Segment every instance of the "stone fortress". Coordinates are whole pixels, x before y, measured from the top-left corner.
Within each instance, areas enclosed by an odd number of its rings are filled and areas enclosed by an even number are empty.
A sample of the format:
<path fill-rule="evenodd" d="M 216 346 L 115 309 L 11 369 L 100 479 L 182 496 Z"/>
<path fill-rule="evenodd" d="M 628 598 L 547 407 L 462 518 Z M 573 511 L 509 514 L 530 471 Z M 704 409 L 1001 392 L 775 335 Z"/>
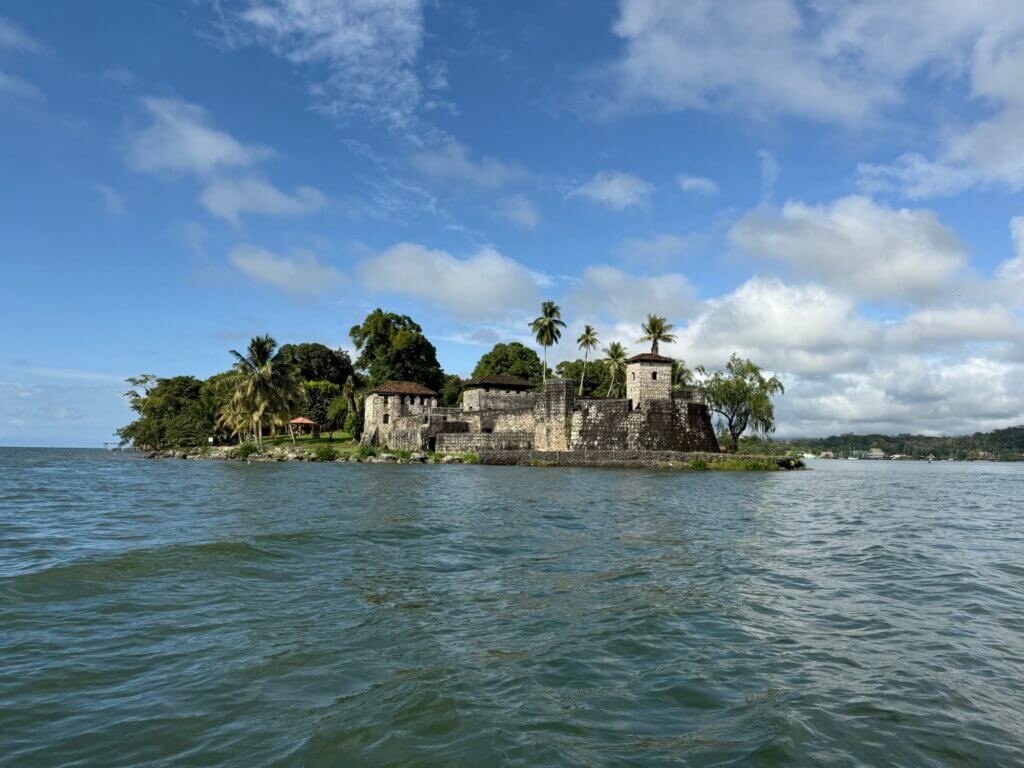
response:
<path fill-rule="evenodd" d="M 550 378 L 541 389 L 515 376 L 493 375 L 465 382 L 461 407 L 438 407 L 438 393 L 412 382 L 386 382 L 366 397 L 362 444 L 398 450 L 476 453 L 495 451 L 639 451 L 718 452 L 718 445 L 701 388 L 672 388 L 672 358 L 645 352 L 627 360 L 626 398 L 577 398 L 573 381 Z"/>

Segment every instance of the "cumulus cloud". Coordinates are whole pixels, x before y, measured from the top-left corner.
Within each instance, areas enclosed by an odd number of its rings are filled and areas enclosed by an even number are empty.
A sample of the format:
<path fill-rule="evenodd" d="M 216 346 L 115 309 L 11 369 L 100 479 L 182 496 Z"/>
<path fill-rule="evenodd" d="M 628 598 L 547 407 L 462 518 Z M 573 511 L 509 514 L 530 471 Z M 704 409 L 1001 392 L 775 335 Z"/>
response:
<path fill-rule="evenodd" d="M 486 248 L 467 258 L 458 258 L 442 250 L 431 250 L 422 245 L 408 242 L 398 244 L 366 260 L 360 268 L 364 284 L 373 291 L 406 295 L 424 299 L 462 319 L 480 319 L 493 318 L 498 314 L 524 309 L 536 302 L 539 296 L 537 276 L 521 264 L 490 248 Z"/>
<path fill-rule="evenodd" d="M 610 266 L 589 266 L 568 297 L 574 312 L 592 317 L 605 317 L 617 322 L 639 326 L 648 313 L 654 313 L 666 316 L 673 322 L 678 322 L 690 316 L 695 304 L 695 294 L 692 284 L 686 276 L 678 273 L 668 273 L 655 276 L 638 276 Z"/>
<path fill-rule="evenodd" d="M 890 335 L 891 341 L 900 345 L 919 346 L 923 344 L 931 347 L 946 342 L 1022 341 L 1022 333 L 1015 316 L 1008 308 L 998 305 L 985 306 L 966 306 L 924 309 L 910 314 L 893 329 Z"/>
<path fill-rule="evenodd" d="M 236 224 L 241 213 L 254 213 L 266 215 L 300 216 L 316 212 L 324 205 L 323 194 L 310 186 L 298 186 L 290 196 L 264 180 L 256 177 L 215 180 L 206 186 L 201 195 L 200 200 L 210 213 Z"/>
<path fill-rule="evenodd" d="M 691 192 L 708 195 L 717 195 L 719 192 L 719 185 L 714 181 L 705 177 L 693 176 L 686 174 L 680 174 L 677 178 L 677 183 L 683 192 Z"/>
<path fill-rule="evenodd" d="M 751 358 L 770 369 L 799 374 L 818 374 L 852 370 L 863 366 L 868 357 L 868 349 L 877 344 L 880 335 L 879 328 L 859 317 L 853 300 L 819 285 L 790 285 L 776 278 L 752 278 L 728 294 L 703 302 L 695 319 L 680 332 L 676 343 L 668 347 L 690 361 L 721 367 L 734 351 Z"/>
<path fill-rule="evenodd" d="M 349 118 L 367 118 L 396 127 L 407 127 L 428 90 L 444 88 L 445 79 L 436 75 L 423 79 L 417 74 L 417 63 L 424 36 L 421 0 L 228 0 L 223 18 L 228 27 L 228 42 L 266 45 L 277 55 L 293 63 L 313 68 L 315 83 L 311 90 L 318 108 L 333 116 Z"/>
<path fill-rule="evenodd" d="M 655 188 L 648 182 L 632 174 L 615 171 L 601 171 L 569 193 L 569 197 L 578 196 L 583 197 L 613 210 L 622 210 L 629 207 L 645 205 Z"/>
<path fill-rule="evenodd" d="M 228 260 L 237 270 L 255 282 L 273 287 L 297 297 L 316 297 L 322 295 L 340 283 L 342 276 L 336 269 L 319 261 L 314 254 L 299 251 L 291 256 L 281 256 L 269 250 L 250 245 L 242 244 L 230 250 Z"/>
<path fill-rule="evenodd" d="M 206 111 L 201 107 L 179 99 L 161 98 L 145 98 L 143 104 L 151 122 L 132 137 L 128 155 L 129 165 L 135 170 L 143 172 L 165 172 L 206 176 L 225 169 L 250 167 L 271 154 L 269 149 L 255 145 L 244 144 L 225 132 L 214 127 Z"/>
<path fill-rule="evenodd" d="M 731 229 L 730 238 L 733 243 L 753 255 L 785 262 L 799 273 L 813 276 L 840 290 L 868 299 L 924 300 L 948 293 L 951 278 L 966 267 L 965 249 L 953 232 L 943 226 L 933 212 L 925 210 L 890 209 L 864 197 L 850 196 L 826 205 L 812 206 L 796 201 L 787 202 L 780 210 L 762 209 L 747 214 Z"/>
<path fill-rule="evenodd" d="M 515 194 L 498 200 L 497 209 L 498 215 L 516 224 L 526 230 L 532 232 L 536 230 L 541 220 L 541 215 L 535 204 L 527 196 L 520 194 Z"/>
<path fill-rule="evenodd" d="M 488 189 L 496 189 L 518 181 L 526 177 L 525 171 L 517 166 L 506 164 L 493 158 L 471 159 L 465 146 L 454 140 L 449 140 L 439 147 L 415 154 L 411 159 L 412 166 L 424 175 L 443 180 Z"/>

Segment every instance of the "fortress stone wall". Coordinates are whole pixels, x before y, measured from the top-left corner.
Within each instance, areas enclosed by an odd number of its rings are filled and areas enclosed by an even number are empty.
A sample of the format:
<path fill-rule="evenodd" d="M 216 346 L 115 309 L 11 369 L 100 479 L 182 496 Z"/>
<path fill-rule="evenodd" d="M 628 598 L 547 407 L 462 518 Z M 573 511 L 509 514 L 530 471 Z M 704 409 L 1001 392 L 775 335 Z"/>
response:
<path fill-rule="evenodd" d="M 550 379 L 542 389 L 530 391 L 498 390 L 472 386 L 463 393 L 461 408 L 438 408 L 436 394 L 424 389 L 421 394 L 411 394 L 417 385 L 391 382 L 367 396 L 362 443 L 398 450 L 433 450 L 449 452 L 467 452 L 523 450 L 552 451 L 623 450 L 656 451 L 718 451 L 718 446 L 701 389 L 672 390 L 671 360 L 655 355 L 640 355 L 630 360 L 626 372 L 626 398 L 576 399 L 573 381 Z M 410 394 L 399 394 L 405 388 Z"/>

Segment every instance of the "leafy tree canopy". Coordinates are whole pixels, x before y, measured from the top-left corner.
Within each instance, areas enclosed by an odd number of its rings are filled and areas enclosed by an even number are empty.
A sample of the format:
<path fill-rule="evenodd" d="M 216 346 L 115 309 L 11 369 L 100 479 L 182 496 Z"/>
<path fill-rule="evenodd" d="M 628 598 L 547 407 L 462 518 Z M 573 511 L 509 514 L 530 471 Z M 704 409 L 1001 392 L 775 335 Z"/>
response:
<path fill-rule="evenodd" d="M 610 383 L 611 376 L 609 366 L 603 360 L 591 360 L 587 365 L 582 358 L 572 361 L 563 361 L 556 366 L 556 372 L 559 377 L 578 383 L 583 375 L 582 397 L 602 397 L 606 396 Z M 585 376 L 583 376 L 584 366 L 586 369 Z"/>
<path fill-rule="evenodd" d="M 332 401 L 341 397 L 341 386 L 331 381 L 306 381 L 303 385 L 306 396 L 301 415 L 315 422 L 322 427 L 329 427 L 331 423 L 329 411 Z"/>
<path fill-rule="evenodd" d="M 301 343 L 297 344 L 284 344 L 277 355 L 289 358 L 297 368 L 300 379 L 304 381 L 325 381 L 333 383 L 340 387 L 353 372 L 353 366 L 348 353 L 341 349 L 333 350 L 321 343 Z"/>
<path fill-rule="evenodd" d="M 422 328 L 408 316 L 387 312 L 379 308 L 368 314 L 362 324 L 351 327 L 350 336 L 360 353 L 355 363 L 356 368 L 367 372 L 367 384 L 373 388 L 389 380 L 416 382 L 438 391 L 443 384 L 444 374 L 437 360 L 436 350 L 422 332 Z"/>
<path fill-rule="evenodd" d="M 455 407 L 459 404 L 463 388 L 463 381 L 458 375 L 447 375 L 439 393 L 439 404 L 443 407 Z"/>
<path fill-rule="evenodd" d="M 131 406 L 139 415 L 138 419 L 117 432 L 123 441 L 143 450 L 159 450 L 169 447 L 196 446 L 204 444 L 215 429 L 213 419 L 205 412 L 200 400 L 203 383 L 190 375 L 156 379 L 152 377 L 127 380 L 136 388 L 128 394 Z"/>
<path fill-rule="evenodd" d="M 517 376 L 536 384 L 542 380 L 542 366 L 540 358 L 534 350 L 518 342 L 496 344 L 488 353 L 481 357 L 472 373 L 473 378 L 500 374 Z"/>
<path fill-rule="evenodd" d="M 784 393 L 783 383 L 776 377 L 765 378 L 760 368 L 753 362 L 733 354 L 728 361 L 725 372 L 717 371 L 710 375 L 702 368 L 697 370 L 705 377 L 702 384 L 705 390 L 707 402 L 710 409 L 721 417 L 722 432 L 729 438 L 731 450 L 737 451 L 740 437 L 749 427 L 755 435 L 766 436 L 775 430 L 773 395 Z"/>

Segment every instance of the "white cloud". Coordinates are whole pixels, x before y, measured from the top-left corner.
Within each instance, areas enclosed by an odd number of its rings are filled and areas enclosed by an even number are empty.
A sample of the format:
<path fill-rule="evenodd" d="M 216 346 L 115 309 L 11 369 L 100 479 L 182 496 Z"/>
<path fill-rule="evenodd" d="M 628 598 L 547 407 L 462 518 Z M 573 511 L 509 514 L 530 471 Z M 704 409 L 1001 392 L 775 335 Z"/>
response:
<path fill-rule="evenodd" d="M 180 99 L 148 98 L 142 102 L 150 118 L 150 124 L 132 137 L 128 157 L 130 166 L 135 170 L 145 172 L 187 173 L 204 176 L 226 169 L 251 167 L 271 154 L 269 150 L 261 146 L 243 144 L 225 132 L 213 127 L 205 109 Z"/>
<path fill-rule="evenodd" d="M 719 192 L 719 185 L 714 181 L 705 177 L 693 176 L 686 174 L 680 174 L 677 178 L 677 182 L 681 190 L 688 192 L 693 192 L 708 195 L 717 195 Z"/>
<path fill-rule="evenodd" d="M 694 289 L 686 275 L 670 273 L 653 276 L 637 276 L 611 266 L 589 266 L 570 294 L 569 299 L 574 311 L 587 316 L 606 317 L 618 322 L 639 326 L 648 313 L 660 314 L 677 323 L 691 315 L 695 304 Z"/>
<path fill-rule="evenodd" d="M 228 259 L 234 267 L 253 281 L 279 289 L 298 297 L 314 297 L 322 295 L 341 282 L 342 276 L 336 269 L 319 261 L 312 253 L 298 252 L 289 257 L 278 255 L 271 251 L 245 244 L 237 246 L 230 251 Z"/>
<path fill-rule="evenodd" d="M 824 25 L 810 25 L 792 0 L 734 0 L 728 3 L 703 1 L 682 3 L 663 0 L 622 0 L 614 32 L 625 41 L 625 55 L 612 66 L 622 106 L 645 102 L 673 109 L 721 109 L 763 114 L 785 112 L 819 119 L 848 121 L 862 118 L 877 104 L 895 100 L 894 88 L 881 79 L 864 82 L 856 77 L 856 67 L 845 68 L 840 61 L 832 58 L 815 36 L 815 29 Z"/>
<path fill-rule="evenodd" d="M 290 196 L 264 180 L 256 177 L 215 180 L 206 186 L 201 195 L 200 200 L 210 213 L 234 223 L 238 221 L 240 214 L 251 213 L 266 215 L 299 216 L 316 212 L 324 205 L 324 197 L 318 190 L 307 186 L 298 186 Z"/>
<path fill-rule="evenodd" d="M 38 54 L 45 52 L 46 47 L 18 26 L 4 17 L 0 17 L 0 50 Z"/>
<path fill-rule="evenodd" d="M 465 146 L 454 140 L 449 140 L 437 148 L 419 153 L 410 158 L 414 168 L 425 175 L 444 180 L 489 189 L 496 189 L 518 181 L 526 177 L 525 171 L 517 166 L 505 164 L 493 158 L 483 158 L 477 161 L 471 159 Z"/>
<path fill-rule="evenodd" d="M 653 185 L 632 174 L 615 171 L 602 171 L 570 192 L 569 196 L 581 196 L 614 210 L 622 210 L 629 207 L 645 205 L 654 190 Z"/>
<path fill-rule="evenodd" d="M 104 208 L 107 213 L 112 216 L 119 217 L 126 215 L 127 210 L 123 199 L 119 192 L 108 186 L 103 184 L 98 184 L 93 187 L 99 195 Z"/>
<path fill-rule="evenodd" d="M 897 434 L 902 433 L 965 434 L 1005 427 L 1024 420 L 1024 395 L 1017 383 L 1024 371 L 1021 366 L 979 357 L 970 357 L 961 361 L 947 362 L 917 355 L 903 355 L 879 360 L 859 371 L 832 376 L 807 378 L 791 377 L 787 379 L 787 393 L 776 403 L 781 436 L 838 434 L 843 432 Z"/>
<path fill-rule="evenodd" d="M 880 335 L 878 327 L 858 317 L 854 301 L 819 285 L 789 285 L 776 278 L 752 278 L 727 295 L 703 302 L 693 322 L 680 332 L 677 342 L 668 347 L 692 363 L 721 366 L 734 351 L 772 370 L 801 374 L 818 374 L 857 369 L 866 363 L 869 348 L 877 344 Z"/>
<path fill-rule="evenodd" d="M 948 293 L 951 279 L 966 267 L 965 249 L 953 233 L 941 224 L 933 212 L 925 210 L 895 210 L 879 205 L 866 197 L 850 196 L 827 205 L 811 206 L 795 201 L 787 202 L 781 210 L 765 209 L 753 211 L 742 218 L 730 232 L 730 241 L 751 254 L 784 262 L 800 273 L 814 276 L 841 290 L 863 298 L 920 300 L 932 298 Z"/>
<path fill-rule="evenodd" d="M 497 209 L 498 215 L 511 221 L 526 230 L 532 232 L 536 230 L 541 220 L 541 216 L 535 204 L 523 194 L 515 194 L 498 200 Z"/>
<path fill-rule="evenodd" d="M 403 128 L 412 120 L 426 89 L 444 87 L 444 78 L 435 76 L 422 83 L 415 68 L 424 37 L 422 6 L 418 0 L 241 0 L 241 10 L 227 14 L 230 40 L 267 45 L 278 55 L 296 64 L 324 67 L 327 71 L 313 75 L 318 79 L 311 90 L 318 107 L 329 114 L 340 117 L 368 118 Z"/>
<path fill-rule="evenodd" d="M 993 305 L 984 307 L 974 306 L 964 306 L 922 309 L 907 316 L 890 334 L 893 343 L 914 346 L 922 344 L 930 345 L 946 342 L 966 342 L 1012 340 L 1022 340 L 1021 330 L 1013 313 L 1005 307 Z"/>
<path fill-rule="evenodd" d="M 6 95 L 26 102 L 30 102 L 38 104 L 46 101 L 46 97 L 40 89 L 31 83 L 19 77 L 7 73 L 0 69 L 0 95 Z"/>
<path fill-rule="evenodd" d="M 523 309 L 538 300 L 538 277 L 521 264 L 489 247 L 463 260 L 441 250 L 431 250 L 417 243 L 400 243 L 365 261 L 360 269 L 363 281 L 372 291 L 401 294 L 421 298 L 445 309 L 457 317 L 468 319 L 493 318 L 501 313 Z"/>

